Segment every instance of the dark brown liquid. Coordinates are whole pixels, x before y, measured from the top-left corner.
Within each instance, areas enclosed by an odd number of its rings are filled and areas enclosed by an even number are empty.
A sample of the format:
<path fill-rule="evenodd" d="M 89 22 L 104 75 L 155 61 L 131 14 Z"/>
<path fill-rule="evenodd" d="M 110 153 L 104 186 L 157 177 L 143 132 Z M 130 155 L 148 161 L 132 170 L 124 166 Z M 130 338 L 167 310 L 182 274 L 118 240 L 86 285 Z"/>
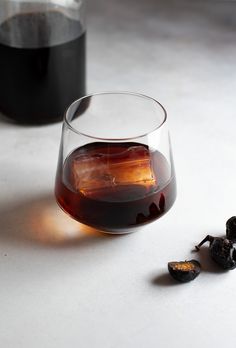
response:
<path fill-rule="evenodd" d="M 59 163 L 58 168 L 55 193 L 57 201 L 64 211 L 76 220 L 87 225 L 103 230 L 108 230 L 117 232 L 136 227 L 156 219 L 168 211 L 175 201 L 176 193 L 175 177 L 170 171 L 170 167 L 164 156 L 159 151 L 149 151 L 148 146 L 135 143 L 124 143 L 120 144 L 106 143 L 92 143 L 75 150 L 66 159 L 64 165 Z"/>
<path fill-rule="evenodd" d="M 11 119 L 21 123 L 36 124 L 47 123 L 62 120 L 65 109 L 76 99 L 85 95 L 85 34 L 82 30 L 79 22 L 69 19 L 59 12 L 51 11 L 46 14 L 42 13 L 22 14 L 12 17 L 0 25 L 0 74 L 1 78 L 0 101 L 0 111 Z M 71 32 L 74 39 L 58 44 L 50 46 L 50 41 L 57 42 L 57 37 L 63 36 L 69 38 Z M 18 46 L 21 42 L 28 47 L 13 47 L 15 42 Z M 9 45 L 10 35 L 13 35 L 13 41 Z M 50 25 L 53 21 L 53 31 Z"/>

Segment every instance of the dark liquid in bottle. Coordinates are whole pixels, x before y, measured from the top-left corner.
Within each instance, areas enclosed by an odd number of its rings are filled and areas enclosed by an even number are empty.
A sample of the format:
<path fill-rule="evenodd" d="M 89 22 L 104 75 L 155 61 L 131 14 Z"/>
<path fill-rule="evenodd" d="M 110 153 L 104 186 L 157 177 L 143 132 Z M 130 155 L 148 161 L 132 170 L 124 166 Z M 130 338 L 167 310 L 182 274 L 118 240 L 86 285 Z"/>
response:
<path fill-rule="evenodd" d="M 0 25 L 0 73 L 1 79 L 0 100 L 0 111 L 11 119 L 21 123 L 34 124 L 50 123 L 55 121 L 62 120 L 65 110 L 71 102 L 85 94 L 85 34 L 82 30 L 80 22 L 65 17 L 62 13 L 55 11 L 49 11 L 49 12 L 21 14 L 11 17 Z M 63 42 L 51 45 L 51 42 L 60 42 L 61 37 Z M 23 44 L 27 47 L 17 47 Z"/>
<path fill-rule="evenodd" d="M 170 167 L 165 157 L 159 151 L 150 151 L 146 145 L 135 143 L 124 143 L 120 144 L 108 143 L 101 143 L 97 142 L 86 145 L 77 149 L 70 154 L 65 161 L 64 166 L 59 163 L 58 168 L 55 193 L 57 200 L 62 209 L 77 221 L 99 229 L 117 232 L 136 227 L 156 219 L 169 210 L 175 201 L 176 193 L 175 177 L 170 171 Z"/>

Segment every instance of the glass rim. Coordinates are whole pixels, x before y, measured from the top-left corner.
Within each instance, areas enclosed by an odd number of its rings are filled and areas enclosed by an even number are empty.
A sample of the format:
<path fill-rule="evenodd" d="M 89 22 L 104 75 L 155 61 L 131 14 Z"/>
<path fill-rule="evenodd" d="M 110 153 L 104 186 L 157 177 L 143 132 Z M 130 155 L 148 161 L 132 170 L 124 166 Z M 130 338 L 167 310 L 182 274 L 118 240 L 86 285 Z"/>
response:
<path fill-rule="evenodd" d="M 164 107 L 159 101 L 154 98 L 141 93 L 136 92 L 122 91 L 103 91 L 101 92 L 91 93 L 77 99 L 68 106 L 64 114 L 63 121 L 64 125 L 65 123 L 69 129 L 75 133 L 89 138 L 105 141 L 125 141 L 134 139 L 138 139 L 147 136 L 160 128 L 166 123 L 167 119 L 167 112 Z M 74 127 L 73 126 L 69 120 L 68 117 L 71 109 L 75 104 L 84 99 L 94 97 L 92 96 L 108 95 L 128 95 L 132 96 L 141 97 L 154 102 L 162 109 L 163 114 L 163 118 L 161 122 L 158 122 L 158 125 L 154 127 L 148 132 L 146 132 L 137 136 L 114 138 L 116 137 L 111 138 L 103 137 L 97 137 L 93 135 L 90 135 L 80 131 Z"/>

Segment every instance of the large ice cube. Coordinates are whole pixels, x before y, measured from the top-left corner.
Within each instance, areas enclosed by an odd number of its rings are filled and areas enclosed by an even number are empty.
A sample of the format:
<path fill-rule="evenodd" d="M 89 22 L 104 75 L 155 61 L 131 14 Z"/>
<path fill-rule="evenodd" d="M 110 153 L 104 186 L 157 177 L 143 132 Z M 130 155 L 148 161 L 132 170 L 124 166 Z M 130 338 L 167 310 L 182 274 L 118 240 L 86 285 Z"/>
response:
<path fill-rule="evenodd" d="M 72 163 L 72 171 L 73 185 L 76 191 L 80 191 L 85 195 L 89 195 L 98 190 L 112 188 L 125 185 L 142 185 L 149 188 L 157 185 L 157 180 L 153 171 L 151 161 L 149 149 L 142 145 L 135 145 L 122 150 L 108 153 L 108 150 L 106 153 L 97 151 L 95 154 L 84 153 L 77 156 Z"/>

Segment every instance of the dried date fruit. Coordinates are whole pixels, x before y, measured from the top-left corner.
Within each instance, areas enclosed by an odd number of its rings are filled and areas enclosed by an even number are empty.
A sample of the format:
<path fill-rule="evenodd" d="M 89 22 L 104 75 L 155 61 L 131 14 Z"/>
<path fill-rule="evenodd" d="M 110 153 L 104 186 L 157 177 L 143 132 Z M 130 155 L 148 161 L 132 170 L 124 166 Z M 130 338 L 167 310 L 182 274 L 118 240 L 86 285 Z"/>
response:
<path fill-rule="evenodd" d="M 178 261 L 170 262 L 168 264 L 168 269 L 171 276 L 176 280 L 180 282 L 188 282 L 193 280 L 200 274 L 201 270 L 201 266 L 199 262 L 195 260 L 191 260 L 189 261 L 182 261 L 176 262 Z"/>
<path fill-rule="evenodd" d="M 195 247 L 197 251 L 199 251 L 201 246 L 207 242 L 209 242 L 209 249 L 211 258 L 220 266 L 224 269 L 227 270 L 231 270 L 235 268 L 236 266 L 236 250 L 233 245 L 233 242 L 227 238 L 219 237 L 215 237 L 208 235 Z"/>

